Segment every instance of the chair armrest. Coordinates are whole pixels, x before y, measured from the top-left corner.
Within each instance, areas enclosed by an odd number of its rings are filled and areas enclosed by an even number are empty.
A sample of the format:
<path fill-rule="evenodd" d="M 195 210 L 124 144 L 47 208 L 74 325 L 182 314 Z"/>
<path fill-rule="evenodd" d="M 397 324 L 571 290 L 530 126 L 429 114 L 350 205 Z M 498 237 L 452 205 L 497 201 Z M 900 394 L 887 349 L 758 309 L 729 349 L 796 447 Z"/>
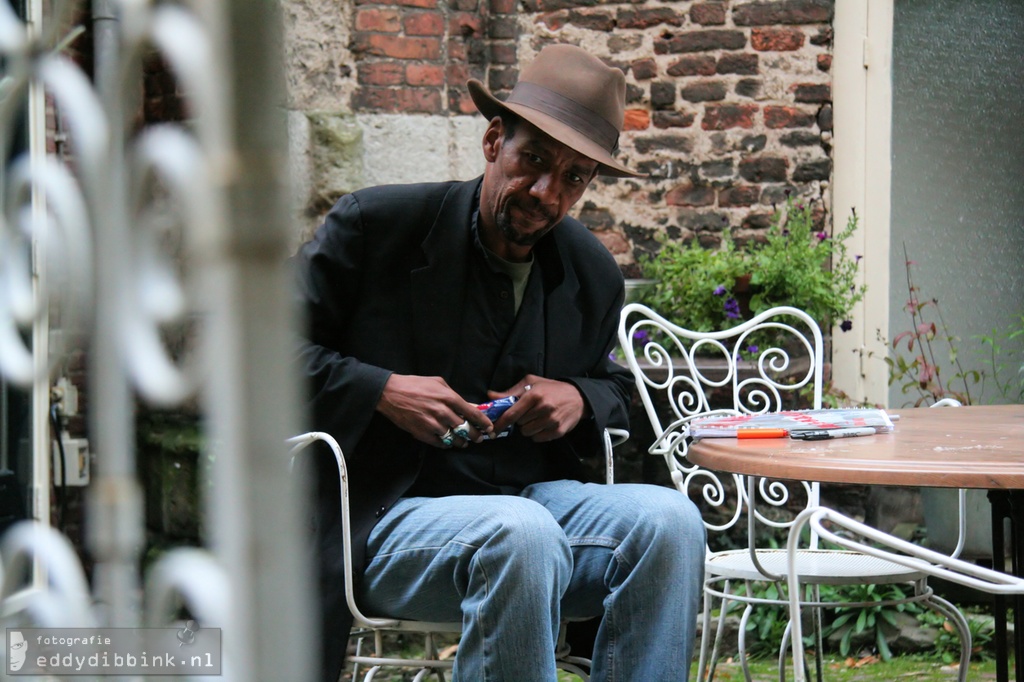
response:
<path fill-rule="evenodd" d="M 341 499 L 341 512 L 342 530 L 344 539 L 343 558 L 345 575 L 344 584 L 346 601 L 349 609 L 356 620 L 369 627 L 380 628 L 394 627 L 399 621 L 393 619 L 372 618 L 363 614 L 355 603 L 352 549 L 349 487 L 346 463 L 339 444 L 330 434 L 315 431 L 288 438 L 285 442 L 293 447 L 289 452 L 289 468 L 294 465 L 295 456 L 302 450 L 318 441 L 326 443 L 334 454 L 338 470 Z"/>
<path fill-rule="evenodd" d="M 629 437 L 629 433 L 627 430 L 609 427 L 604 430 L 603 437 L 606 471 L 606 484 L 614 484 L 614 465 L 613 448 L 625 442 Z"/>
<path fill-rule="evenodd" d="M 631 433 L 628 430 L 609 427 L 605 429 L 605 434 L 610 440 L 611 447 L 616 447 L 627 441 Z"/>

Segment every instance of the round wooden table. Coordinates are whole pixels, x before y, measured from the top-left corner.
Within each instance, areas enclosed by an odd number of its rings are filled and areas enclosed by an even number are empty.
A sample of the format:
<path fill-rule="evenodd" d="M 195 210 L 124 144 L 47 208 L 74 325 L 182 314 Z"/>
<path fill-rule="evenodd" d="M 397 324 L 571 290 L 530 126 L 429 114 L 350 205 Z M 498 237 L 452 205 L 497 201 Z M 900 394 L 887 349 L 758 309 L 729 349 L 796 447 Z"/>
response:
<path fill-rule="evenodd" d="M 894 433 L 820 441 L 718 438 L 694 441 L 687 457 L 694 463 L 710 469 L 777 478 L 845 483 L 911 486 L 996 489 L 1024 489 L 1024 405 L 913 408 L 888 410 L 897 417 Z"/>
<path fill-rule="evenodd" d="M 911 408 L 888 410 L 898 416 L 893 433 L 819 441 L 805 441 L 786 438 L 762 439 L 710 438 L 692 442 L 687 456 L 693 463 L 709 469 L 769 478 L 857 484 L 988 489 L 993 513 L 993 555 L 1002 562 L 1004 555 L 1003 520 L 1011 521 L 1010 545 L 1014 574 L 1024 575 L 1024 405 L 952 407 L 948 408 Z M 1006 646 L 1006 598 L 995 597 L 997 660 L 997 680 L 1008 681 Z M 1024 627 L 1017 627 L 1014 638 L 1016 679 L 1024 682 Z M 1016 623 L 1024 623 L 1024 598 L 1013 597 Z"/>

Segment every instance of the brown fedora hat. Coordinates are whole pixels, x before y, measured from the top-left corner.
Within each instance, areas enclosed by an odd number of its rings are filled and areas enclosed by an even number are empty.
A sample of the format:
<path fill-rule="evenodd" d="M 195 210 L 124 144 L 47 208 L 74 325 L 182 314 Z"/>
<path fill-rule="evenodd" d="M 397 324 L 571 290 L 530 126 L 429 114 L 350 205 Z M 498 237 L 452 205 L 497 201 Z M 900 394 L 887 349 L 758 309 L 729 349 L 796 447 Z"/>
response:
<path fill-rule="evenodd" d="M 619 69 L 610 67 L 583 49 L 572 45 L 557 44 L 544 47 L 534 61 L 524 68 L 516 85 L 505 101 L 493 97 L 479 80 L 471 79 L 467 84 L 470 95 L 480 112 L 489 119 L 499 115 L 502 109 L 513 112 L 556 140 L 599 163 L 597 174 L 619 177 L 644 177 L 616 161 L 612 156 L 617 149 L 624 118 L 625 78 Z"/>

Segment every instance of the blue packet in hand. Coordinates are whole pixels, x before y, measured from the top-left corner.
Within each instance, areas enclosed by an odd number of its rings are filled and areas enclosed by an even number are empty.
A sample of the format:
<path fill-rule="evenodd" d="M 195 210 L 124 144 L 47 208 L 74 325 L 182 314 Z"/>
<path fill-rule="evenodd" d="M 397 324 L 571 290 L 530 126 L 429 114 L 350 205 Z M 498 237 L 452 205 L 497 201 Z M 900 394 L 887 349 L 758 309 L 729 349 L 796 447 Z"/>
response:
<path fill-rule="evenodd" d="M 500 416 L 517 401 L 516 396 L 509 396 L 492 401 L 477 405 L 477 409 L 484 413 L 492 423 L 497 421 Z M 458 426 L 454 431 L 454 435 L 467 440 L 469 439 L 469 428 L 468 423 Z M 513 430 L 511 425 L 500 433 L 483 437 L 487 440 L 497 438 L 505 437 Z"/>

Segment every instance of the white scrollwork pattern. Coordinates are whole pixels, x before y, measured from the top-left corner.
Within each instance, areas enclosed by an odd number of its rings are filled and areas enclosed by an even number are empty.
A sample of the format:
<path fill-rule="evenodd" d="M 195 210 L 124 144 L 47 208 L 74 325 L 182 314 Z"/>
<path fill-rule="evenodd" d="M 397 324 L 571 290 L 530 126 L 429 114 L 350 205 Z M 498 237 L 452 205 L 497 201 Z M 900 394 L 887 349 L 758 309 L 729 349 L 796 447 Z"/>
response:
<path fill-rule="evenodd" d="M 114 606 L 97 606 L 112 594 L 141 594 L 138 566 L 143 523 L 135 482 L 131 401 L 137 396 L 160 407 L 175 406 L 198 395 L 207 413 L 222 394 L 244 403 L 244 387 L 211 388 L 209 366 L 231 364 L 250 342 L 254 357 L 277 359 L 277 339 L 248 341 L 236 332 L 261 313 L 280 329 L 290 317 L 276 300 L 259 312 L 232 310 L 247 282 L 284 282 L 284 254 L 270 249 L 286 242 L 283 225 L 262 226 L 262 251 L 230 248 L 245 241 L 229 218 L 229 196 L 265 199 L 284 185 L 261 161 L 242 169 L 237 158 L 256 159 L 270 135 L 240 136 L 238 119 L 274 104 L 273 86 L 256 96 L 236 86 L 230 63 L 249 65 L 243 56 L 232 62 L 232 50 L 255 49 L 244 30 L 270 35 L 273 17 L 256 14 L 246 1 L 160 2 L 156 0 L 32 0 L 37 20 L 24 24 L 7 2 L 0 2 L 0 158 L 4 158 L 0 215 L 0 374 L 25 387 L 51 379 L 27 339 L 35 322 L 47 318 L 63 331 L 92 335 L 91 344 L 102 348 L 91 361 L 90 439 L 97 447 L 89 520 L 96 595 L 90 595 L 82 568 L 68 540 L 42 523 L 25 522 L 6 533 L 2 548 L 0 618 L 27 626 L 129 626 L 170 624 L 183 604 L 193 616 L 224 627 L 224 679 L 281 679 L 285 667 L 272 652 L 250 650 L 259 635 L 260 586 L 274 584 L 282 596 L 294 593 L 278 575 L 266 578 L 267 565 L 281 562 L 249 550 L 249 543 L 292 545 L 294 532 L 263 533 L 276 512 L 250 513 L 254 502 L 229 490 L 207 522 L 217 538 L 247 538 L 233 546 L 170 551 L 148 569 L 144 604 L 133 596 Z M 274 445 L 244 448 L 252 422 L 291 429 L 279 405 L 271 419 L 245 410 L 217 425 L 217 466 L 245 455 L 249 460 L 224 468 L 248 477 L 275 475 Z M 139 83 L 143 62 L 155 55 L 166 65 L 186 103 L 188 120 L 148 126 L 139 124 Z M 11 160 L 14 137 L 30 99 L 43 93 L 67 132 L 68 156 L 42 153 L 40 144 Z M 62 37 L 56 34 L 90 11 L 114 27 L 106 71 L 96 67 L 96 85 L 62 50 L 86 29 L 78 26 Z M 302 599 L 281 599 L 280 613 L 303 643 L 309 639 Z M 206 330 L 216 310 L 221 344 L 215 349 Z M 309 654 L 296 652 L 301 680 L 310 678 Z M 42 583 L 22 582 L 30 567 L 42 568 Z M 247 369 L 233 367 L 220 377 L 245 377 Z M 66 349 L 51 343 L 51 367 Z M 260 204 L 273 208 L 285 203 L 275 197 Z M 277 63 L 262 54 L 251 63 Z M 251 529 L 238 524 L 259 517 Z M 298 544 L 284 554 L 299 556 Z M 280 472 L 287 480 L 282 451 Z"/>
<path fill-rule="evenodd" d="M 776 308 L 731 329 L 703 334 L 679 327 L 641 304 L 629 304 L 624 308 L 619 331 L 619 345 L 626 363 L 638 380 L 639 397 L 657 437 L 648 452 L 666 459 L 675 487 L 705 507 L 705 526 L 712 531 L 725 531 L 735 526 L 748 513 L 750 524 L 758 523 L 773 528 L 788 528 L 793 517 L 784 510 L 804 505 L 817 498 L 813 485 L 803 482 L 795 484 L 759 479 L 752 489 L 758 500 L 749 500 L 748 482 L 742 475 L 725 475 L 696 466 L 687 459 L 689 444 L 689 424 L 694 418 L 730 414 L 754 414 L 793 408 L 799 403 L 801 391 L 806 393 L 805 404 L 820 404 L 822 340 L 818 326 L 803 312 L 793 308 Z"/>

